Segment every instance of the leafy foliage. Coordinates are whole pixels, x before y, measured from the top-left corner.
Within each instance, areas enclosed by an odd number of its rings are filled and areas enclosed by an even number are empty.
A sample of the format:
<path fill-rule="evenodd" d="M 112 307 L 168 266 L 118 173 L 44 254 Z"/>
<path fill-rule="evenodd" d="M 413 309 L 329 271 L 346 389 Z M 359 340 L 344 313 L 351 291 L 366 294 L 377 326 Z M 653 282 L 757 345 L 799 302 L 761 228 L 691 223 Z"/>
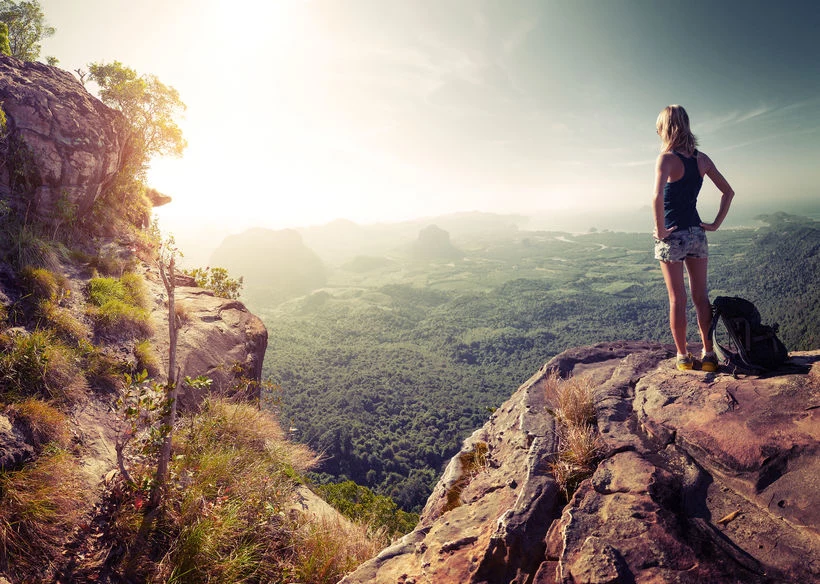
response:
<path fill-rule="evenodd" d="M 122 112 L 130 128 L 119 172 L 97 200 L 92 213 L 84 223 L 85 229 L 94 232 L 99 230 L 116 232 L 123 222 L 142 229 L 149 226 L 152 205 L 146 195 L 145 174 L 149 160 L 155 156 L 180 156 L 187 144 L 175 119 L 186 109 L 176 89 L 164 84 L 152 75 L 138 75 L 136 71 L 115 60 L 112 64 L 94 63 L 89 65 L 89 78 L 98 84 L 100 100 L 107 105 Z"/>
<path fill-rule="evenodd" d="M 51 36 L 56 32 L 54 28 L 48 25 L 41 7 L 39 1 L 35 0 L 16 2 L 9 0 L 0 0 L 0 21 L 7 26 L 9 52 L 5 53 L 25 61 L 34 61 L 39 58 L 41 49 L 41 41 Z"/>
<path fill-rule="evenodd" d="M 216 296 L 229 299 L 236 299 L 240 296 L 243 284 L 243 276 L 236 279 L 230 277 L 227 269 L 220 267 L 206 267 L 204 268 L 195 268 L 191 270 L 184 270 L 184 273 L 194 278 L 197 286 L 207 289 L 212 290 Z"/>
<path fill-rule="evenodd" d="M 181 100 L 177 90 L 164 84 L 154 75 L 138 75 L 136 71 L 115 60 L 113 63 L 93 63 L 89 65 L 89 77 L 98 84 L 100 99 L 106 104 L 122 112 L 130 125 L 135 139 L 139 142 L 139 148 L 147 158 L 166 155 L 180 156 L 187 145 L 175 120 L 185 109 L 185 104 Z"/>
<path fill-rule="evenodd" d="M 9 40 L 8 24 L 4 22 L 0 22 L 0 54 L 10 56 L 11 54 L 11 50 Z M 0 130 L 5 130 L 6 121 L 4 112 L 0 121 Z"/>
<path fill-rule="evenodd" d="M 326 501 L 347 517 L 355 521 L 363 522 L 376 529 L 385 529 L 388 537 L 393 538 L 409 533 L 415 527 L 419 518 L 417 514 L 405 512 L 399 509 L 394 501 L 387 497 L 376 494 L 366 487 L 357 484 L 352 481 L 347 481 L 340 483 L 332 483 L 319 486 L 318 491 Z"/>

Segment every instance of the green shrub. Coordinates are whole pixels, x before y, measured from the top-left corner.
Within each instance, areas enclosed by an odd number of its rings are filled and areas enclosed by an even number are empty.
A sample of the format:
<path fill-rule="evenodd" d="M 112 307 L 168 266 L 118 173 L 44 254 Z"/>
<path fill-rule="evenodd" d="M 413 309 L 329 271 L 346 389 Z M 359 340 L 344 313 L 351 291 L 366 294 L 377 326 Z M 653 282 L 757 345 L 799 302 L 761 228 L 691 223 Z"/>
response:
<path fill-rule="evenodd" d="M 243 285 L 243 276 L 236 279 L 229 276 L 227 269 L 220 267 L 207 267 L 205 268 L 196 268 L 192 270 L 183 270 L 185 274 L 193 277 L 197 286 L 213 291 L 215 295 L 221 297 L 229 299 L 236 299 L 240 296 Z"/>
<path fill-rule="evenodd" d="M 344 515 L 350 519 L 368 525 L 373 531 L 384 531 L 386 536 L 391 539 L 403 535 L 412 531 L 419 519 L 418 515 L 400 510 L 394 501 L 388 497 L 376 494 L 365 486 L 359 485 L 352 481 L 346 481 L 341 483 L 320 485 L 317 489 L 318 493 L 330 504 Z"/>

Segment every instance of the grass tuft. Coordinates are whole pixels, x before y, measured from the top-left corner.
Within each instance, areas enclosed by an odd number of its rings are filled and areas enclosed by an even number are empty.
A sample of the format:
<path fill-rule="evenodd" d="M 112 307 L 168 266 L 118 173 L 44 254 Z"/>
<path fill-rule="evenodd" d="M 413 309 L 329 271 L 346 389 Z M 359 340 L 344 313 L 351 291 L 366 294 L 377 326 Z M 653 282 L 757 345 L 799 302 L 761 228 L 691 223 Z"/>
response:
<path fill-rule="evenodd" d="M 554 407 L 551 411 L 555 418 L 558 443 L 558 450 L 554 459 L 550 464 L 550 469 L 559 487 L 568 500 L 579 484 L 593 473 L 602 454 L 604 446 L 595 426 L 596 416 L 594 401 L 594 385 L 589 377 L 571 377 L 563 380 L 556 371 L 548 373 L 545 382 L 545 388 L 548 403 Z"/>
<path fill-rule="evenodd" d="M 199 412 L 181 420 L 175 436 L 166 513 L 164 555 L 155 564 L 145 561 L 146 580 L 152 582 L 199 582 L 222 583 L 245 582 L 336 582 L 348 571 L 373 555 L 383 546 L 384 537 L 374 538 L 367 525 L 305 516 L 295 503 L 295 476 L 305 472 L 316 463 L 318 457 L 304 446 L 286 442 L 284 433 L 273 415 L 246 403 L 235 403 L 213 397 L 205 400 Z M 130 509 L 135 506 L 125 504 L 114 523 L 120 541 L 128 542 L 133 539 L 138 523 Z M 137 490 L 135 502 L 145 496 Z"/>
<path fill-rule="evenodd" d="M 36 330 L 30 333 L 22 331 L 6 332 L 0 334 L 0 387 L 5 399 L 16 400 L 32 396 L 39 396 L 61 402 L 73 401 L 85 390 L 87 386 L 75 353 L 55 337 L 52 332 L 45 330 Z"/>
<path fill-rule="evenodd" d="M 459 476 L 450 487 L 446 494 L 446 501 L 443 512 L 449 511 L 461 505 L 461 494 L 474 477 L 482 471 L 487 469 L 489 462 L 488 454 L 490 449 L 486 442 L 476 442 L 473 446 L 472 450 L 459 453 L 458 458 L 460 465 L 460 472 Z"/>
<path fill-rule="evenodd" d="M 82 508 L 89 495 L 78 464 L 68 453 L 59 449 L 54 449 L 43 454 L 33 463 L 19 470 L 0 473 L 0 568 L 15 581 L 43 581 L 44 576 L 54 567 L 49 563 L 58 561 L 62 543 L 79 521 Z"/>
<path fill-rule="evenodd" d="M 64 449 L 69 446 L 72 438 L 67 416 L 45 401 L 34 398 L 30 398 L 21 402 L 8 406 L 5 413 L 14 421 L 17 426 L 22 428 L 35 448 L 39 450 L 44 446 L 52 444 Z"/>
<path fill-rule="evenodd" d="M 41 300 L 37 307 L 37 312 L 40 317 L 49 328 L 53 329 L 57 336 L 69 342 L 75 343 L 89 338 L 91 334 L 89 327 L 84 323 L 76 318 L 72 312 L 68 309 L 57 305 L 54 301 L 48 300 Z"/>
<path fill-rule="evenodd" d="M 29 226 L 24 226 L 11 236 L 15 249 L 13 250 L 11 258 L 13 263 L 20 269 L 26 266 L 40 267 L 52 270 L 56 269 L 59 265 L 59 260 L 56 251 L 51 243 L 38 235 L 34 229 Z"/>
<path fill-rule="evenodd" d="M 134 356 L 136 360 L 135 369 L 138 372 L 145 370 L 150 378 L 157 377 L 160 372 L 159 358 L 150 341 L 146 339 L 136 342 L 133 350 Z"/>
<path fill-rule="evenodd" d="M 60 296 L 66 293 L 67 287 L 67 282 L 65 277 L 50 270 L 42 267 L 35 267 L 30 265 L 23 268 L 20 273 L 21 280 L 28 293 L 33 296 L 36 300 L 45 300 L 54 301 Z"/>
<path fill-rule="evenodd" d="M 147 300 L 144 281 L 140 275 L 126 272 L 121 278 L 103 277 L 92 278 L 89 282 L 87 290 L 90 303 L 89 313 L 94 321 L 96 333 L 103 336 L 110 336 L 122 339 L 146 338 L 152 335 L 153 331 L 146 308 Z"/>
<path fill-rule="evenodd" d="M 293 575 L 298 582 L 309 582 L 313 584 L 331 584 L 339 581 L 339 579 L 365 561 L 375 556 L 382 549 L 368 534 L 366 525 L 362 524 L 344 522 L 337 519 L 318 517 L 304 518 L 300 526 L 295 530 L 294 539 Z"/>

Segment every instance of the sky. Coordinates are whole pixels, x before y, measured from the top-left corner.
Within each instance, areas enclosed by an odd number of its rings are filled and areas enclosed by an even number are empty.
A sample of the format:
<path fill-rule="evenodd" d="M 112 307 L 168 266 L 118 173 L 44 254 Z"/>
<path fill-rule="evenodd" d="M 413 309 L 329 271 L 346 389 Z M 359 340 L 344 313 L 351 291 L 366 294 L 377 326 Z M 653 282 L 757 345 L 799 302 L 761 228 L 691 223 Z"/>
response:
<path fill-rule="evenodd" d="M 537 213 L 562 211 L 580 214 L 630 210 L 648 214 L 658 142 L 654 124 L 659 111 L 672 102 L 686 107 L 703 151 L 709 154 L 737 192 L 733 206 L 759 204 L 787 207 L 794 202 L 817 201 L 820 170 L 820 5 L 816 1 L 668 1 L 364 0 L 40 0 L 48 21 L 58 31 L 43 43 L 42 56 L 54 55 L 66 70 L 116 60 L 177 89 L 188 108 L 179 123 L 189 144 L 182 158 L 153 160 L 149 176 L 150 185 L 173 197 L 172 204 L 157 210 L 164 231 L 237 232 L 253 225 L 274 228 L 322 224 L 341 217 L 361 223 L 400 220 L 463 211 Z M 707 182 L 700 197 L 716 208 L 720 193 Z"/>

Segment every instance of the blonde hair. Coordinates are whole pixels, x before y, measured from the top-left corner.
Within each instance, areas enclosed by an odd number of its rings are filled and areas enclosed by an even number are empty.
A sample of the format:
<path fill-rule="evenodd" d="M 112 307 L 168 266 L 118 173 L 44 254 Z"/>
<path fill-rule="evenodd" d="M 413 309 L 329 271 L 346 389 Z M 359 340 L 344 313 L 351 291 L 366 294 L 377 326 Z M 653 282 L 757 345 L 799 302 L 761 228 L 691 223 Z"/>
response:
<path fill-rule="evenodd" d="M 661 152 L 667 152 L 675 150 L 680 151 L 686 154 L 693 154 L 698 145 L 697 139 L 691 131 L 688 114 L 682 106 L 678 105 L 670 105 L 660 112 L 656 123 L 657 131 L 662 141 Z"/>

